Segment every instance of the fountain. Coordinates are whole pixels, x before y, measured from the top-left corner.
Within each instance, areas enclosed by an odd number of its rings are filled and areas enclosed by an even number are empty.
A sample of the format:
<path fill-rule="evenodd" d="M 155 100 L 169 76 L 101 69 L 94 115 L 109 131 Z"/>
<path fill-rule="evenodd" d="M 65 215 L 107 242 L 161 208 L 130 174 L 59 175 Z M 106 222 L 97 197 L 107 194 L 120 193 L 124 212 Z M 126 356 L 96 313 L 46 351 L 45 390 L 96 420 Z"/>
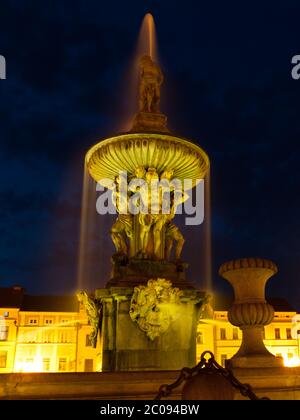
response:
<path fill-rule="evenodd" d="M 185 238 L 173 221 L 177 206 L 187 198 L 183 193 L 177 202 L 174 180 L 192 180 L 189 193 L 206 175 L 209 180 L 210 159 L 199 146 L 190 141 L 172 134 L 168 127 L 167 118 L 160 110 L 160 89 L 163 82 L 163 74 L 157 62 L 153 33 L 154 29 L 152 16 L 147 16 L 145 22 L 148 32 L 148 53 L 140 56 L 139 108 L 133 119 L 130 131 L 102 140 L 88 150 L 85 159 L 84 190 L 82 214 L 79 279 L 82 283 L 90 269 L 84 260 L 90 227 L 91 208 L 87 200 L 95 202 L 95 191 L 89 188 L 97 183 L 103 188 L 110 188 L 118 216 L 111 227 L 111 238 L 117 250 L 111 259 L 112 270 L 104 288 L 95 290 L 92 294 L 82 291 L 76 296 L 86 309 L 92 330 L 90 341 L 95 348 L 100 336 L 102 351 L 102 373 L 16 373 L 0 375 L 0 398 L 9 399 L 104 399 L 153 399 L 160 389 L 159 396 L 178 385 L 178 369 L 195 366 L 196 330 L 199 319 L 204 311 L 211 312 L 209 296 L 191 283 L 186 274 L 187 263 L 180 258 Z M 250 385 L 258 396 L 276 399 L 300 399 L 300 368 L 284 368 L 282 359 L 269 354 L 263 343 L 263 327 L 272 321 L 273 309 L 265 300 L 265 283 L 277 270 L 276 264 L 268 260 L 256 258 L 245 258 L 224 263 L 218 273 L 234 287 L 235 301 L 229 312 L 229 321 L 243 331 L 243 340 L 240 350 L 228 363 L 235 376 L 218 366 L 222 376 L 221 381 L 211 380 L 210 376 L 192 377 L 191 386 L 174 394 L 172 398 L 235 398 L 249 396 Z M 174 186 L 169 190 L 170 212 L 162 213 L 162 195 L 155 201 L 157 212 L 128 212 L 128 200 L 123 203 L 121 197 L 131 200 L 138 191 L 141 201 L 152 202 L 152 189 L 142 191 L 144 186 L 167 181 Z M 214 357 L 206 361 L 204 353 L 199 366 L 214 367 Z M 224 377 L 242 391 L 238 397 L 225 382 Z M 197 368 L 182 370 L 181 379 L 194 374 Z M 210 241 L 207 241 L 206 260 L 210 261 Z M 211 267 L 207 263 L 207 279 L 210 287 Z M 205 205 L 209 210 L 209 187 Z M 160 386 L 167 383 L 173 384 L 168 388 Z M 133 183 L 136 189 L 127 188 Z"/>
<path fill-rule="evenodd" d="M 79 295 L 81 301 L 98 308 L 102 344 L 102 371 L 155 370 L 180 369 L 183 365 L 192 366 L 196 361 L 195 348 L 196 330 L 202 303 L 206 300 L 206 293 L 196 289 L 186 276 L 187 263 L 181 260 L 181 253 L 184 243 L 183 235 L 173 221 L 178 206 L 187 200 L 190 191 L 179 192 L 176 182 L 183 184 L 186 180 L 190 180 L 190 190 L 196 187 L 209 171 L 209 159 L 205 152 L 196 144 L 183 138 L 172 135 L 167 125 L 167 117 L 160 110 L 160 92 L 164 74 L 158 64 L 148 55 L 143 54 L 139 61 L 139 92 L 138 111 L 135 115 L 129 132 L 102 140 L 88 150 L 85 159 L 85 167 L 92 179 L 102 186 L 112 190 L 112 199 L 118 214 L 111 228 L 111 238 L 117 250 L 112 257 L 112 271 L 105 288 L 96 290 L 93 297 L 83 293 Z M 163 212 L 164 195 L 159 190 L 156 202 L 153 186 L 165 182 L 169 184 L 169 211 Z M 139 202 L 135 206 L 135 212 L 128 208 L 134 197 L 134 193 L 139 193 Z M 92 310 L 91 325 L 98 321 L 97 311 Z M 146 203 L 147 212 L 141 206 Z M 97 334 L 94 329 L 93 340 Z M 154 45 L 150 41 L 151 51 Z"/>

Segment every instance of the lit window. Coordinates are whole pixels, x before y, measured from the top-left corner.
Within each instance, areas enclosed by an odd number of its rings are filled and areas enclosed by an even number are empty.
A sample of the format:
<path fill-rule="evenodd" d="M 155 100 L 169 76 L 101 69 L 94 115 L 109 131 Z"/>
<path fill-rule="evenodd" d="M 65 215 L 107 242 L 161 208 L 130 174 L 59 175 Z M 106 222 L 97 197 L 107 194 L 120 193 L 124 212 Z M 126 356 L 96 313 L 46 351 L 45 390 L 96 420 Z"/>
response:
<path fill-rule="evenodd" d="M 233 340 L 238 340 L 238 328 L 233 328 Z"/>
<path fill-rule="evenodd" d="M 276 340 L 280 340 L 280 328 L 275 328 L 275 338 Z"/>
<path fill-rule="evenodd" d="M 292 339 L 292 333 L 291 328 L 287 328 L 286 331 L 286 338 L 289 339 L 287 340 Z"/>
<path fill-rule="evenodd" d="M 70 337 L 70 333 L 67 331 L 61 331 L 60 334 L 60 342 L 62 343 L 66 343 L 71 342 Z"/>
<path fill-rule="evenodd" d="M 43 358 L 43 371 L 45 372 L 50 371 L 50 358 Z"/>
<path fill-rule="evenodd" d="M 203 332 L 199 332 L 201 331 L 197 332 L 197 344 L 204 344 L 203 336 Z"/>
<path fill-rule="evenodd" d="M 220 331 L 220 339 L 222 340 L 226 340 L 226 330 L 225 328 L 221 328 Z"/>
<path fill-rule="evenodd" d="M 5 311 L 3 315 L 5 318 L 9 317 L 9 312 Z"/>
<path fill-rule="evenodd" d="M 54 335 L 52 331 L 45 331 L 43 334 L 43 342 L 45 343 L 49 343 L 54 342 Z"/>
<path fill-rule="evenodd" d="M 86 335 L 86 347 L 91 347 L 92 345 L 90 337 L 90 335 Z"/>
<path fill-rule="evenodd" d="M 65 358 L 59 358 L 59 363 L 58 370 L 62 372 L 62 371 L 66 371 L 67 369 L 67 359 Z"/>
<path fill-rule="evenodd" d="M 7 351 L 1 351 L 0 354 L 0 368 L 6 368 L 7 360 Z"/>
<path fill-rule="evenodd" d="M 8 326 L 0 326 L 0 341 L 6 341 L 8 340 L 8 336 L 9 328 Z"/>
<path fill-rule="evenodd" d="M 85 359 L 84 370 L 86 372 L 93 372 L 93 359 Z"/>
<path fill-rule="evenodd" d="M 227 358 L 227 355 L 222 354 L 221 357 L 221 366 L 224 367 L 225 367 Z"/>

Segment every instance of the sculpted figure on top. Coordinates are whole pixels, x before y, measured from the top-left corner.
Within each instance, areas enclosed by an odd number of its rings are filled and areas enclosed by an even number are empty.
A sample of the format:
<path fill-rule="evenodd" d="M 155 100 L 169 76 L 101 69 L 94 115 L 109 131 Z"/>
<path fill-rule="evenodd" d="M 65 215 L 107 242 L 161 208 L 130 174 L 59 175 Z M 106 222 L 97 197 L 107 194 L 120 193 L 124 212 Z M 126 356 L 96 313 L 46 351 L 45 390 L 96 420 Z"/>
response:
<path fill-rule="evenodd" d="M 140 85 L 139 104 L 139 108 L 140 112 L 144 112 L 153 113 L 159 112 L 160 96 L 160 88 L 163 82 L 163 76 L 162 72 L 160 68 L 157 64 L 153 62 L 150 56 L 145 55 L 140 58 Z"/>

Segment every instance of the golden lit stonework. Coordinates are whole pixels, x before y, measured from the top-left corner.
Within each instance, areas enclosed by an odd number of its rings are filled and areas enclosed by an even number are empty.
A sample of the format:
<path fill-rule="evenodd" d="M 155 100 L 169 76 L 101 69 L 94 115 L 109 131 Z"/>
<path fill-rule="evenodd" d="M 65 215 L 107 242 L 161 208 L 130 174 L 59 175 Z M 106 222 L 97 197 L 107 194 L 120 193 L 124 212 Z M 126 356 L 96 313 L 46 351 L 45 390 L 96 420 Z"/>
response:
<path fill-rule="evenodd" d="M 159 174 L 168 168 L 172 168 L 174 172 L 173 177 L 181 180 L 190 179 L 194 181 L 199 180 L 204 178 L 209 168 L 209 159 L 206 153 L 197 145 L 185 139 L 166 134 L 144 133 L 129 133 L 103 140 L 91 148 L 86 155 L 86 165 L 90 174 L 94 180 L 101 183 L 101 180 L 110 179 L 113 181 L 120 171 L 125 171 L 130 175 L 134 174 L 136 168 L 142 166 L 146 168 L 155 168 Z"/>
<path fill-rule="evenodd" d="M 141 330 L 145 332 L 149 339 L 153 341 L 157 337 L 167 331 L 176 311 L 174 311 L 174 305 L 180 305 L 180 297 L 184 293 L 177 288 L 172 287 L 172 283 L 165 279 L 159 278 L 155 280 L 149 280 L 146 286 L 139 286 L 134 288 L 134 292 L 131 299 L 130 314 L 132 321 L 136 322 Z"/>
<path fill-rule="evenodd" d="M 160 67 L 148 56 L 141 56 L 140 64 L 139 109 L 133 120 L 131 132 L 108 138 L 94 145 L 86 154 L 85 163 L 88 172 L 94 180 L 103 186 L 113 190 L 112 196 L 118 215 L 111 229 L 111 237 L 117 251 L 112 258 L 113 268 L 109 285 L 136 285 L 139 277 L 144 284 L 144 276 L 140 277 L 141 272 L 146 275 L 146 281 L 157 276 L 164 276 L 170 280 L 182 283 L 187 265 L 180 260 L 185 238 L 173 221 L 178 205 L 188 199 L 189 193 L 206 175 L 210 165 L 208 156 L 198 145 L 183 138 L 172 135 L 167 127 L 167 117 L 160 112 L 160 90 L 163 78 Z M 137 204 L 138 214 L 131 211 L 126 203 L 125 213 L 119 206 L 122 191 L 120 178 L 122 173 L 126 173 L 126 186 L 132 181 L 142 180 L 147 185 L 149 193 L 142 195 L 140 187 L 141 201 Z M 185 191 L 178 200 L 178 187 L 172 187 L 170 198 L 170 209 L 168 214 L 162 214 L 163 198 L 157 204 L 158 213 L 153 213 L 151 206 L 153 197 L 152 182 L 180 182 L 180 191 Z M 129 201 L 135 193 L 127 188 L 126 196 Z M 140 210 L 141 202 L 148 204 L 146 213 Z"/>

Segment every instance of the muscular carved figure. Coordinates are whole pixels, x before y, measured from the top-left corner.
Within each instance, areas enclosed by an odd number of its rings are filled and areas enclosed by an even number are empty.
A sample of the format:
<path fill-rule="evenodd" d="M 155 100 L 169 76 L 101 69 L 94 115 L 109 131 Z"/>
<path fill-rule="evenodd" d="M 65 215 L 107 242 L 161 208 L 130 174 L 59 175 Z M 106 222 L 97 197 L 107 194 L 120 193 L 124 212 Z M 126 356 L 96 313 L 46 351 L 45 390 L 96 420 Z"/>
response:
<path fill-rule="evenodd" d="M 140 60 L 140 86 L 139 103 L 139 107 L 141 112 L 145 112 L 152 113 L 159 112 L 160 96 L 160 88 L 163 81 L 163 75 L 158 65 L 152 61 L 151 57 L 147 55 L 143 55 Z"/>
<path fill-rule="evenodd" d="M 165 201 L 166 203 L 165 208 L 170 210 L 170 190 L 168 193 L 168 200 L 166 201 L 164 195 L 164 190 L 160 188 L 158 192 L 158 206 L 159 214 L 154 217 L 153 224 L 154 249 L 154 254 L 157 260 L 161 258 L 160 251 L 162 230 L 168 219 L 169 214 L 164 214 L 163 209 L 164 211 L 164 207 Z M 171 181 L 174 171 L 170 168 L 165 169 L 160 178 L 161 180 L 165 180 L 169 182 Z"/>
<path fill-rule="evenodd" d="M 166 240 L 165 255 L 167 260 L 169 260 L 171 256 L 171 253 L 174 241 L 176 242 L 175 253 L 175 259 L 179 261 L 181 256 L 182 251 L 185 240 L 182 234 L 177 226 L 173 223 L 171 217 L 168 222 L 167 220 L 166 227 L 165 236 Z"/>
<path fill-rule="evenodd" d="M 116 249 L 117 253 L 126 255 L 128 254 L 128 250 L 127 246 L 126 239 L 132 237 L 133 229 L 133 224 L 132 215 L 128 211 L 128 202 L 127 205 L 127 213 L 123 215 L 120 211 L 120 200 L 122 200 L 121 194 L 119 186 L 120 182 L 118 175 L 115 179 L 116 184 L 116 188 L 113 194 L 112 199 L 115 206 L 119 214 L 116 220 L 111 229 L 111 237 Z"/>
<path fill-rule="evenodd" d="M 165 227 L 165 238 L 166 242 L 165 249 L 165 257 L 168 261 L 170 259 L 173 245 L 174 241 L 176 242 L 175 251 L 175 259 L 179 262 L 181 255 L 182 251 L 185 240 L 179 228 L 173 222 L 174 216 L 175 218 L 176 208 L 184 198 L 183 194 L 181 200 L 177 199 L 176 203 L 173 196 L 173 201 L 171 211 L 169 215 L 165 215 L 167 216 Z"/>
<path fill-rule="evenodd" d="M 149 240 L 149 236 L 150 230 L 158 215 L 154 214 L 151 214 L 151 183 L 159 178 L 155 168 L 149 168 L 145 176 L 148 187 L 145 193 L 141 194 L 141 198 L 146 205 L 148 209 L 147 213 L 139 213 L 140 233 L 140 247 L 141 245 L 140 253 L 143 257 L 147 257 L 147 248 Z"/>

